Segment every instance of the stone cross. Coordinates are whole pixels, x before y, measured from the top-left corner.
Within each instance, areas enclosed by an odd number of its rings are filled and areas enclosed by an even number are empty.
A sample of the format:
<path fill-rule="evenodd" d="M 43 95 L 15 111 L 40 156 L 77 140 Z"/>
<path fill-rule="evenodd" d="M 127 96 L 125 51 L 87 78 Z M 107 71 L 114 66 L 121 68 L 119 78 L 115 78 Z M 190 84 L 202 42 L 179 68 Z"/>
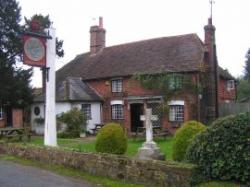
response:
<path fill-rule="evenodd" d="M 146 109 L 146 115 L 141 115 L 140 118 L 141 121 L 145 121 L 146 127 L 146 142 L 152 142 L 153 140 L 153 134 L 152 121 L 156 121 L 158 120 L 158 116 L 156 115 L 152 115 L 152 109 Z"/>

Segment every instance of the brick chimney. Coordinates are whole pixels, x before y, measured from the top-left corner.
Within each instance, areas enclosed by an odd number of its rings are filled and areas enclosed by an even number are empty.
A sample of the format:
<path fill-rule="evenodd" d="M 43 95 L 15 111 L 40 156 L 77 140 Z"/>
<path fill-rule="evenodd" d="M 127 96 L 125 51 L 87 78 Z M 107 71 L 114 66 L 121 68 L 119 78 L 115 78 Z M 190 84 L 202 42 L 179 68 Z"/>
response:
<path fill-rule="evenodd" d="M 205 42 L 204 40 L 205 45 L 207 45 L 211 44 L 212 43 L 210 42 L 215 43 L 215 30 L 216 30 L 214 25 L 212 23 L 212 18 L 209 18 L 208 20 L 208 24 L 204 26 L 205 34 Z"/>
<path fill-rule="evenodd" d="M 106 31 L 103 27 L 103 18 L 101 17 L 99 17 L 99 25 L 91 26 L 90 31 L 90 54 L 92 55 L 96 54 L 101 51 L 105 46 L 105 35 Z"/>
<path fill-rule="evenodd" d="M 218 105 L 218 81 L 219 83 L 218 65 L 216 52 L 215 31 L 216 29 L 212 23 L 212 19 L 211 16 L 208 20 L 208 24 L 204 26 L 205 36 L 204 42 L 205 46 L 205 52 L 204 56 L 205 66 L 205 70 L 203 78 L 203 84 L 205 85 L 203 93 L 204 93 L 203 98 L 203 104 L 205 113 L 203 114 L 202 114 L 204 118 L 204 123 L 208 124 L 209 123 L 213 121 L 219 116 Z"/>

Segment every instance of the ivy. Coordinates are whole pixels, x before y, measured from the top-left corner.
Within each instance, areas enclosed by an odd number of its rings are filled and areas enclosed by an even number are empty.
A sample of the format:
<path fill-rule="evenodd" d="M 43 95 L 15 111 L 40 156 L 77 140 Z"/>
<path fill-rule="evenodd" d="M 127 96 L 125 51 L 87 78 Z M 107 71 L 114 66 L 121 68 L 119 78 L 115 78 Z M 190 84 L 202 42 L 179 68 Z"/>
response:
<path fill-rule="evenodd" d="M 163 97 L 163 102 L 160 106 L 163 112 L 167 112 L 169 107 L 168 103 L 174 96 L 178 96 L 183 93 L 197 93 L 195 94 L 201 93 L 202 87 L 199 83 L 195 84 L 192 80 L 192 75 L 191 75 L 187 73 L 174 73 L 160 72 L 162 73 L 154 74 L 138 73 L 134 75 L 132 79 L 135 80 L 139 81 L 141 85 L 143 88 L 153 90 L 153 89 L 158 90 L 162 93 Z"/>

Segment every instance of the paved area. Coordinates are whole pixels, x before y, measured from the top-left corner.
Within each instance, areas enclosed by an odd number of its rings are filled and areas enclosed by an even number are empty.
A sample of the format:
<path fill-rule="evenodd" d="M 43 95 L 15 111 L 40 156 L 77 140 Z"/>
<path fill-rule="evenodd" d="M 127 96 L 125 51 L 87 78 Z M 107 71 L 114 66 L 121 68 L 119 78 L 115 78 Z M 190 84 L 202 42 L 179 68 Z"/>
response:
<path fill-rule="evenodd" d="M 3 187 L 101 187 L 98 185 L 89 183 L 89 182 L 78 179 L 58 175 L 46 170 L 41 169 L 29 166 L 24 166 L 13 162 L 0 160 L 0 186 Z"/>

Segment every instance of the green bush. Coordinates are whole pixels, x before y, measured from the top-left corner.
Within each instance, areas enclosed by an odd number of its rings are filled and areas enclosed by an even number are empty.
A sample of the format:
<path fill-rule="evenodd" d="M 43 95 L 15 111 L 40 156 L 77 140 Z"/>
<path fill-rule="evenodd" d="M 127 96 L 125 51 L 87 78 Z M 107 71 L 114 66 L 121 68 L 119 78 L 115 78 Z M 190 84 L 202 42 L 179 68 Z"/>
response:
<path fill-rule="evenodd" d="M 176 131 L 173 141 L 173 159 L 177 161 L 181 161 L 184 160 L 187 148 L 191 143 L 196 134 L 200 132 L 205 130 L 206 126 L 199 122 L 195 121 L 188 121 L 183 124 L 183 126 Z"/>
<path fill-rule="evenodd" d="M 57 135 L 58 138 L 78 138 L 79 136 L 79 131 L 65 131 L 63 132 L 59 132 Z"/>
<path fill-rule="evenodd" d="M 57 119 L 58 119 L 59 122 L 65 123 L 67 127 L 66 128 L 64 132 L 58 133 L 58 137 L 63 138 L 76 138 L 80 136 L 80 132 L 81 132 L 85 131 L 86 121 L 83 112 L 76 108 L 73 108 L 73 109 L 65 113 L 60 114 Z"/>
<path fill-rule="evenodd" d="M 215 121 L 208 129 L 197 136 L 194 140 L 190 147 L 188 148 L 186 158 L 191 162 L 198 165 L 199 175 L 205 179 L 234 180 L 241 182 L 249 184 L 250 178 L 250 113 L 245 113 L 237 115 L 221 118 Z"/>
<path fill-rule="evenodd" d="M 127 138 L 125 133 L 121 125 L 114 123 L 110 123 L 108 124 L 107 124 L 103 127 L 100 130 L 97 135 L 96 143 L 95 148 L 97 152 L 107 153 L 116 154 L 123 154 L 126 152 L 127 148 Z"/>

